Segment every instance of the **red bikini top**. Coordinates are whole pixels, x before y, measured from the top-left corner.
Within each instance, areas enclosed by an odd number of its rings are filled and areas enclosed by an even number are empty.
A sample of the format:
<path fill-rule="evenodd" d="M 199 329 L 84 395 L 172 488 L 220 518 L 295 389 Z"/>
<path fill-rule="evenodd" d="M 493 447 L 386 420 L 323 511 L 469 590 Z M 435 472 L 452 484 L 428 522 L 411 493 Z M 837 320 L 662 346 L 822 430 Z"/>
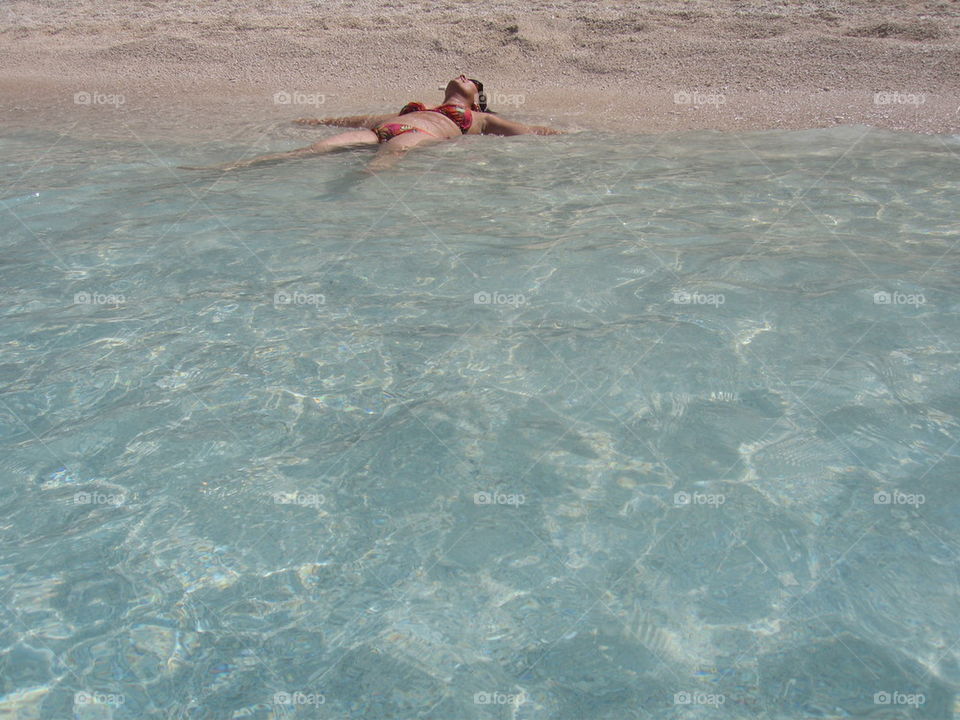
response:
<path fill-rule="evenodd" d="M 464 134 L 468 131 L 472 124 L 472 113 L 470 109 L 455 105 L 442 105 L 435 108 L 427 108 L 424 104 L 417 102 L 411 102 L 406 105 L 400 110 L 399 115 L 415 112 L 426 111 L 439 113 L 447 117 L 455 123 L 461 130 Z"/>

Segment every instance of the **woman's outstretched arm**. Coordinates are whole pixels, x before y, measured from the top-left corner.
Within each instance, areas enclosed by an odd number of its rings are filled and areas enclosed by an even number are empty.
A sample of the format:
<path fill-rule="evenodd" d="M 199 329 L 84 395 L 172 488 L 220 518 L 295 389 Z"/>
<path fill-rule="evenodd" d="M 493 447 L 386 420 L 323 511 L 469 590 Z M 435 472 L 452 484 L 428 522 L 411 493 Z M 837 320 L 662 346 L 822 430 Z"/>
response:
<path fill-rule="evenodd" d="M 564 134 L 564 131 L 544 126 L 530 126 L 507 120 L 499 116 L 490 114 L 484 114 L 484 126 L 481 131 L 484 134 L 491 134 L 507 136 L 526 134 L 551 135 Z"/>
<path fill-rule="evenodd" d="M 314 118 L 300 118 L 293 121 L 298 124 L 305 125 L 324 125 L 361 128 L 371 129 L 377 125 L 382 123 L 391 118 L 396 117 L 395 113 L 385 115 L 364 115 L 340 117 Z"/>

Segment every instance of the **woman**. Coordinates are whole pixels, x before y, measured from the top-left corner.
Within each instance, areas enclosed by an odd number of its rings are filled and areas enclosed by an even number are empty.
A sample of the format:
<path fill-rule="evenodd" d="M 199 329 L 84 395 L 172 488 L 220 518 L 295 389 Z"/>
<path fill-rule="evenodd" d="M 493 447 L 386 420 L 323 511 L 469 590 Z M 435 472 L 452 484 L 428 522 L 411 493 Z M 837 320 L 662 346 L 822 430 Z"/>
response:
<path fill-rule="evenodd" d="M 443 104 L 430 109 L 420 103 L 408 103 L 398 114 L 372 115 L 317 119 L 302 118 L 294 121 L 301 124 L 365 128 L 335 135 L 304 148 L 287 152 L 265 155 L 212 168 L 184 168 L 232 170 L 268 162 L 308 157 L 342 149 L 381 145 L 380 151 L 368 167 L 369 171 L 381 170 L 391 165 L 410 149 L 418 145 L 452 139 L 467 134 L 490 134 L 507 136 L 525 134 L 551 135 L 563 132 L 543 126 L 529 126 L 506 120 L 487 110 L 482 83 L 462 75 L 447 83 Z"/>

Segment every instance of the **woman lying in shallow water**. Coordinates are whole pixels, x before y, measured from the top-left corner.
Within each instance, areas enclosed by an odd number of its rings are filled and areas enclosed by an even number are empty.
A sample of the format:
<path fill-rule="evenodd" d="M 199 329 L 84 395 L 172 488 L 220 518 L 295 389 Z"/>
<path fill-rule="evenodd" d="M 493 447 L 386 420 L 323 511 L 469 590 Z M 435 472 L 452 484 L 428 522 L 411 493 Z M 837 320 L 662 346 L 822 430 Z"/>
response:
<path fill-rule="evenodd" d="M 372 115 L 317 119 L 302 118 L 294 122 L 301 124 L 364 128 L 336 135 L 304 148 L 287 152 L 265 155 L 211 168 L 183 168 L 232 170 L 262 163 L 315 156 L 336 150 L 378 145 L 383 145 L 367 169 L 373 172 L 388 167 L 414 146 L 451 139 L 467 134 L 490 134 L 507 136 L 525 134 L 551 135 L 563 132 L 543 126 L 529 126 L 507 120 L 487 110 L 482 83 L 461 75 L 448 83 L 442 105 L 430 109 L 421 103 L 408 103 L 398 114 Z"/>

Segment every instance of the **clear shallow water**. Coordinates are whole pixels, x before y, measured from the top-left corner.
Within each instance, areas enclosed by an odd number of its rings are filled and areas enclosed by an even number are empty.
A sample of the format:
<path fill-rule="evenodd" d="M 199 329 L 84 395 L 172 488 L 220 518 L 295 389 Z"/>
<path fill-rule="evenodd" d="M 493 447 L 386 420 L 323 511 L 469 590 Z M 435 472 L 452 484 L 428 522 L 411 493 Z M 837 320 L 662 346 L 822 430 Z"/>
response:
<path fill-rule="evenodd" d="M 649 137 L 475 138 L 409 156 L 386 184 L 353 174 L 367 156 L 342 155 L 245 171 L 219 179 L 164 167 L 234 159 L 242 145 L 110 144 L 30 133 L 2 140 L 2 455 L 0 716 L 22 718 L 527 718 L 952 717 L 960 677 L 958 543 L 957 195 L 960 142 L 855 128 L 803 132 Z"/>

